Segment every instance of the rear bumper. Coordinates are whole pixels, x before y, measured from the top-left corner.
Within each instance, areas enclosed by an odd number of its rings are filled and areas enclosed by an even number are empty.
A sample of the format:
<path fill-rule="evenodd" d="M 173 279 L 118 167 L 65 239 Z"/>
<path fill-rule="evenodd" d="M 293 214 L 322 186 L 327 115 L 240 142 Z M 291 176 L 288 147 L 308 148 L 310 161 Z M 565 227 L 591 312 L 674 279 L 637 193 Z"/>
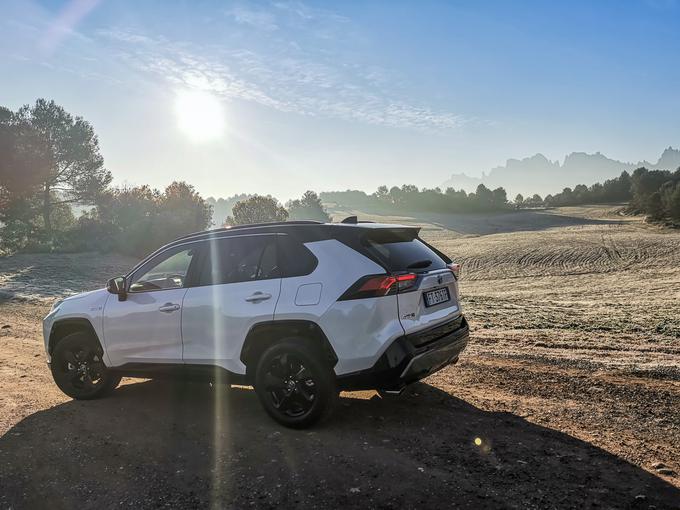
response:
<path fill-rule="evenodd" d="M 469 329 L 466 319 L 461 315 L 456 319 L 418 333 L 403 336 L 395 340 L 385 352 L 370 369 L 344 375 L 338 378 L 338 386 L 344 390 L 354 390 L 377 389 L 398 391 L 408 384 L 419 380 L 432 374 L 450 364 L 457 362 L 459 355 L 465 348 L 469 339 Z"/>

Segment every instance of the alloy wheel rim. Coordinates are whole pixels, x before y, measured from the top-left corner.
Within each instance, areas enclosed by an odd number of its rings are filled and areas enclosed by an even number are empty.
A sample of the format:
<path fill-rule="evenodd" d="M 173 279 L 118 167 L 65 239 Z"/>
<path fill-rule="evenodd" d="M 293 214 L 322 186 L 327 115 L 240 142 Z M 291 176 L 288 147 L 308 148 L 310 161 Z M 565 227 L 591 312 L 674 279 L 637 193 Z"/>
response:
<path fill-rule="evenodd" d="M 317 395 L 317 386 L 312 373 L 299 357 L 286 353 L 273 358 L 265 375 L 265 387 L 275 409 L 287 416 L 297 418 L 305 415 L 310 412 L 315 403 Z"/>
<path fill-rule="evenodd" d="M 105 367 L 99 353 L 86 346 L 78 346 L 64 352 L 63 359 L 63 370 L 68 381 L 74 388 L 85 390 L 90 390 L 96 388 L 102 383 Z"/>

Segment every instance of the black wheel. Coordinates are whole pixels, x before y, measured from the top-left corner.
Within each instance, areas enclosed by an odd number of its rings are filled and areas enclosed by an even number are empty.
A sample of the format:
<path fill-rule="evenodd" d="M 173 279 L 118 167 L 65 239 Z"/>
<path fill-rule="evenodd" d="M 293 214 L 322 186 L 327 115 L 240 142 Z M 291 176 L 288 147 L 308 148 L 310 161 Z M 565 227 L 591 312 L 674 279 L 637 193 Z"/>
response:
<path fill-rule="evenodd" d="M 98 342 L 85 332 L 77 332 L 69 335 L 58 342 L 52 354 L 51 369 L 53 377 L 58 387 L 67 395 L 76 399 L 94 399 L 108 394 L 119 384 L 121 377 L 111 373 L 106 367 L 102 359 L 102 350 Z"/>
<path fill-rule="evenodd" d="M 285 341 L 271 347 L 264 352 L 258 361 L 255 377 L 255 389 L 262 404 L 269 415 L 284 426 L 295 428 L 308 427 L 329 414 L 333 407 L 338 394 L 332 369 L 311 349 L 301 342 Z"/>

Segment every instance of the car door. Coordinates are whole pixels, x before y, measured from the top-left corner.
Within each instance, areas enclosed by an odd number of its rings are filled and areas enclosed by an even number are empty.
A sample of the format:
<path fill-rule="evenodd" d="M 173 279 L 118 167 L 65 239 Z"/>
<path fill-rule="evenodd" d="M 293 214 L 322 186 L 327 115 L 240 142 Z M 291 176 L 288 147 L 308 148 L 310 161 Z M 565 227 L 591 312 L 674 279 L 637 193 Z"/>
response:
<path fill-rule="evenodd" d="M 182 331 L 185 364 L 207 364 L 220 366 L 234 373 L 245 374 L 245 367 L 240 360 L 241 349 L 248 332 L 254 324 L 273 319 L 275 308 L 280 292 L 281 281 L 277 258 L 276 234 L 261 234 L 230 237 L 208 241 L 196 286 L 189 289 L 184 297 L 182 321 Z"/>
<path fill-rule="evenodd" d="M 135 271 L 128 279 L 127 299 L 119 301 L 116 295 L 110 295 L 105 306 L 103 318 L 104 341 L 111 366 L 119 366 L 130 363 L 182 363 L 181 313 L 182 303 L 185 294 L 200 251 L 200 243 L 189 243 L 167 249 L 152 258 Z"/>

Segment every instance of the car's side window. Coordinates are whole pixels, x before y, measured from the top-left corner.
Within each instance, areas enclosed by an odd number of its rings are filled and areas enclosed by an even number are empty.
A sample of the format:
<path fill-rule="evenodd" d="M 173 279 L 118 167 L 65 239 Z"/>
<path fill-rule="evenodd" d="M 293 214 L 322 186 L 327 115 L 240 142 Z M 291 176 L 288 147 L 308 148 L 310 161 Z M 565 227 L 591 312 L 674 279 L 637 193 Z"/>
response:
<path fill-rule="evenodd" d="M 279 262 L 281 266 L 281 273 L 284 278 L 309 275 L 315 270 L 318 264 L 318 260 L 307 247 L 306 247 L 298 240 L 293 238 L 289 235 L 283 235 L 278 237 L 279 255 Z"/>
<path fill-rule="evenodd" d="M 162 253 L 148 262 L 133 275 L 129 289 L 130 292 L 141 292 L 163 290 L 180 288 L 186 286 L 187 275 L 192 261 L 198 250 L 196 245 L 173 248 Z"/>
<path fill-rule="evenodd" d="M 276 237 L 266 235 L 227 238 L 209 241 L 205 260 L 198 279 L 198 285 L 216 285 L 268 279 L 280 277 L 277 259 Z"/>

